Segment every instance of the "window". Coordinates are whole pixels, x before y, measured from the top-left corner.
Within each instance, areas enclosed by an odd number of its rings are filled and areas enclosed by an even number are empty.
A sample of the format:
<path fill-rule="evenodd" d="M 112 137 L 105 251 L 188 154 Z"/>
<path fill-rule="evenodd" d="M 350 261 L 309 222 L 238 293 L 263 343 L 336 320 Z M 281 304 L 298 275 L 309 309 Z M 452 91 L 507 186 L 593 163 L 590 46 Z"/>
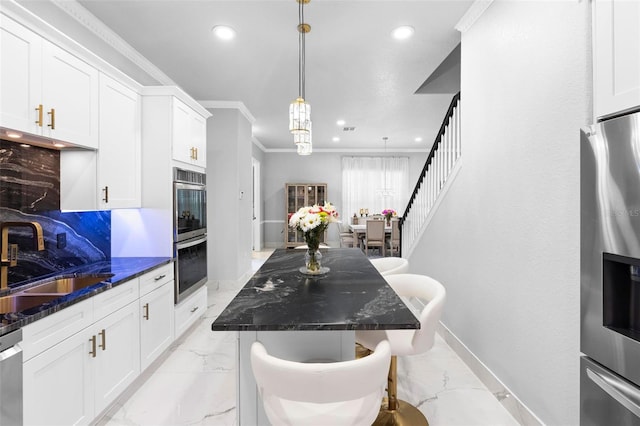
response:
<path fill-rule="evenodd" d="M 409 157 L 342 157 L 342 192 L 343 196 L 341 215 L 346 224 L 348 217 L 352 217 L 355 212 L 359 216 L 360 208 L 368 208 L 369 215 L 381 213 L 383 209 L 391 208 L 397 211 L 399 216 L 403 214 L 410 194 L 408 181 L 409 169 Z"/>

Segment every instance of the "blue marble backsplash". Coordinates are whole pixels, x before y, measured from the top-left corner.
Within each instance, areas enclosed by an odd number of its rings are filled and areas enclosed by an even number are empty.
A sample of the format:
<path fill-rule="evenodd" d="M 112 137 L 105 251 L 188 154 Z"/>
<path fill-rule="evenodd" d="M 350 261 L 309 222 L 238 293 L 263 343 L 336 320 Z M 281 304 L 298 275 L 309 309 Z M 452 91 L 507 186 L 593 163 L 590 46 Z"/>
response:
<path fill-rule="evenodd" d="M 27 222 L 36 221 L 42 226 L 45 243 L 45 251 L 34 251 L 31 228 L 19 227 L 9 228 L 9 244 L 18 244 L 19 249 L 17 266 L 8 268 L 8 281 L 10 286 L 15 286 L 23 282 L 62 271 L 69 268 L 111 259 L 111 213 L 107 211 L 77 212 L 60 212 L 60 152 L 32 146 L 24 147 L 16 143 L 0 140 L 0 222 L 14 221 Z"/>

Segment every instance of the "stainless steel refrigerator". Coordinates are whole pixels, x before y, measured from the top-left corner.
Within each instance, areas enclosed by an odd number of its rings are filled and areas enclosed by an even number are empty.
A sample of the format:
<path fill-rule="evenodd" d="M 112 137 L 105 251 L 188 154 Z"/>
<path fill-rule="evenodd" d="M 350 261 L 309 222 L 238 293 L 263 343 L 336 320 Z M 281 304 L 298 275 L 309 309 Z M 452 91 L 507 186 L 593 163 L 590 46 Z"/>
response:
<path fill-rule="evenodd" d="M 580 419 L 581 425 L 640 425 L 640 112 L 600 122 L 581 131 L 581 332 Z"/>

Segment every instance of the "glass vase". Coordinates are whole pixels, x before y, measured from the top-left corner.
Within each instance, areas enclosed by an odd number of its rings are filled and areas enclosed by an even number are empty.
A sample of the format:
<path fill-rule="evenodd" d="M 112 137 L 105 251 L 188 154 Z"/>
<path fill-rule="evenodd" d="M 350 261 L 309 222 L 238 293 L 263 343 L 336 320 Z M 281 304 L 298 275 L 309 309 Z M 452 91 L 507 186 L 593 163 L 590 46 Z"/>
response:
<path fill-rule="evenodd" d="M 316 274 L 321 272 L 321 265 L 322 255 L 320 251 L 316 248 L 309 248 L 305 254 L 305 265 L 308 273 Z"/>

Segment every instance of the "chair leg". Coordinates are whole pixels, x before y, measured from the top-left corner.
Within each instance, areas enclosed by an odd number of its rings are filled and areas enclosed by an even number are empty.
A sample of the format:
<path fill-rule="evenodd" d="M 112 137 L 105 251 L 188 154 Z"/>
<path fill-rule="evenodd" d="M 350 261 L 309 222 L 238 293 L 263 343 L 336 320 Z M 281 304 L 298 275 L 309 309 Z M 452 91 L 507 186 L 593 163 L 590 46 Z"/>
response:
<path fill-rule="evenodd" d="M 387 392 L 387 403 L 381 406 L 380 412 L 373 424 L 375 426 L 389 426 L 393 425 L 402 426 L 428 426 L 429 424 L 425 416 L 415 407 L 405 401 L 397 399 L 397 356 L 392 356 L 388 375 Z"/>

